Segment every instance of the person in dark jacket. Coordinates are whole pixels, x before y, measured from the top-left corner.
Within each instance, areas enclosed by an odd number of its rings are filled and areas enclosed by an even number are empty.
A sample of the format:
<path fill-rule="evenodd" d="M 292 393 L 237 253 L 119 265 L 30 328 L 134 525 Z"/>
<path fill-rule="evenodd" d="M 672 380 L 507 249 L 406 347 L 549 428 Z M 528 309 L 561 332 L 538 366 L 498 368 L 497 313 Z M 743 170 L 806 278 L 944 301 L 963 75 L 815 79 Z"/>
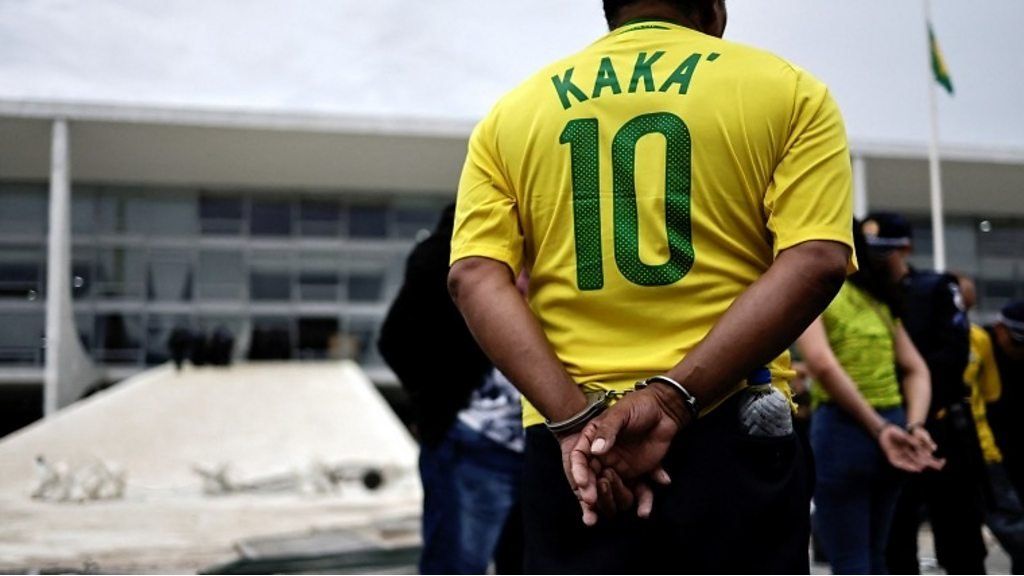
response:
<path fill-rule="evenodd" d="M 950 574 L 985 574 L 986 547 L 983 538 L 984 503 L 982 498 L 983 462 L 969 402 L 970 393 L 963 376 L 969 360 L 969 324 L 957 277 L 953 274 L 912 269 L 907 263 L 912 247 L 912 227 L 902 215 L 882 212 L 868 215 L 862 227 L 874 258 L 888 267 L 902 298 L 902 317 L 906 330 L 928 366 L 931 377 L 931 403 L 926 421 L 907 422 L 908 430 L 924 425 L 938 445 L 937 456 L 945 459 L 946 465 L 940 471 L 928 471 L 908 482 L 900 497 L 890 532 L 887 560 L 888 572 L 896 574 L 919 573 L 917 534 L 925 509 L 934 534 L 935 553 L 940 565 Z"/>
<path fill-rule="evenodd" d="M 412 399 L 415 430 L 421 443 L 420 470 L 424 493 L 423 546 L 419 568 L 422 574 L 445 574 L 486 573 L 492 558 L 498 573 L 522 573 L 522 527 L 517 512 L 522 461 L 522 436 L 521 409 L 518 394 L 479 348 L 447 291 L 447 276 L 455 206 L 453 202 L 444 211 L 434 232 L 414 248 L 407 261 L 404 282 L 384 321 L 378 343 L 381 354 Z"/>
<path fill-rule="evenodd" d="M 1002 393 L 999 400 L 988 406 L 988 415 L 997 443 L 1002 451 L 1004 466 L 1010 481 L 1018 494 L 1024 494 L 1024 428 L 1019 421 L 1024 410 L 1024 299 L 1009 303 L 1003 307 L 995 324 L 986 329 L 990 336 L 1002 386 Z"/>

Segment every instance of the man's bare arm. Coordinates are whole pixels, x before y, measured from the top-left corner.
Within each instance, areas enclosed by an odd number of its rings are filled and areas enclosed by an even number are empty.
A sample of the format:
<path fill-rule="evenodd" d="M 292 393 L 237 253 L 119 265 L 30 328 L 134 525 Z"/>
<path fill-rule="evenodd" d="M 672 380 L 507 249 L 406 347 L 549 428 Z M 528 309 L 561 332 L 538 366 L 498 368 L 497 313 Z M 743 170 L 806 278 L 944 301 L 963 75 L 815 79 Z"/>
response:
<path fill-rule="evenodd" d="M 583 409 L 586 404 L 586 397 L 568 374 L 552 349 L 537 320 L 516 288 L 512 271 L 502 262 L 482 257 L 470 257 L 455 262 L 449 273 L 449 289 L 469 328 L 478 342 L 497 367 L 546 418 L 556 421 L 568 418 Z"/>
<path fill-rule="evenodd" d="M 669 371 L 668 375 L 680 382 L 697 398 L 702 406 L 711 406 L 754 370 L 767 364 L 791 345 L 832 300 L 845 280 L 850 248 L 836 241 L 807 241 L 782 251 L 766 273 L 737 298 L 704 339 L 678 364 Z M 663 387 L 659 396 L 672 399 L 677 414 L 684 412 L 675 391 Z"/>
<path fill-rule="evenodd" d="M 684 385 L 703 407 L 713 405 L 756 368 L 765 365 L 788 347 L 829 304 L 844 282 L 850 249 L 843 244 L 829 241 L 809 241 L 783 251 L 765 274 L 737 298 L 704 339 L 666 374 Z M 612 468 L 627 480 L 651 473 L 658 467 L 674 436 L 693 419 L 678 392 L 666 384 L 659 383 L 630 395 L 586 425 L 570 454 L 572 481 L 580 489 L 585 505 L 594 502 L 589 458 L 592 454 L 600 457 L 604 465 Z"/>

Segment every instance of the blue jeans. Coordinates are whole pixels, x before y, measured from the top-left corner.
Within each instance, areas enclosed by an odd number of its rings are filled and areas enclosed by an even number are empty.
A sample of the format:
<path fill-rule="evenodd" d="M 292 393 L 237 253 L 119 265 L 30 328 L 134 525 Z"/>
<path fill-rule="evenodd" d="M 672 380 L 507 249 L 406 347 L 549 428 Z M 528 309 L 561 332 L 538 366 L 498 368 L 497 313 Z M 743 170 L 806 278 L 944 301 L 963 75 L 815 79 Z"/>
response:
<path fill-rule="evenodd" d="M 811 443 L 815 459 L 816 475 L 814 533 L 831 564 L 833 573 L 852 574 L 886 574 L 885 552 L 891 523 L 902 480 L 900 473 L 889 464 L 877 443 L 864 428 L 838 406 L 824 404 L 815 411 L 811 423 Z M 902 407 L 878 410 L 883 418 L 900 426 L 906 422 Z"/>
<path fill-rule="evenodd" d="M 424 506 L 422 522 L 423 545 L 419 569 L 422 574 L 482 574 L 486 573 L 510 511 L 519 503 L 523 455 L 494 442 L 457 420 L 443 441 L 437 446 L 423 446 L 420 455 L 420 471 L 424 494 Z"/>

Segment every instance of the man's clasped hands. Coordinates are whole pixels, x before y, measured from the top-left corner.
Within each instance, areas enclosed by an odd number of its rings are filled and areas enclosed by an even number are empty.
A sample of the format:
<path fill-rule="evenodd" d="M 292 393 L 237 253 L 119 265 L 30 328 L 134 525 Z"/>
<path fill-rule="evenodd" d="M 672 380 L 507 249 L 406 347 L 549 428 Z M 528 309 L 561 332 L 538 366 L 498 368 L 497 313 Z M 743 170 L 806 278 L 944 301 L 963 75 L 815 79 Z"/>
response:
<path fill-rule="evenodd" d="M 649 518 L 654 502 L 653 484 L 668 485 L 672 480 L 661 465 L 674 437 L 692 418 L 674 391 L 658 385 L 629 393 L 577 431 L 558 435 L 565 475 L 581 507 L 583 522 L 589 526 L 595 525 L 599 517 L 609 518 L 617 514 L 635 509 L 640 518 Z"/>

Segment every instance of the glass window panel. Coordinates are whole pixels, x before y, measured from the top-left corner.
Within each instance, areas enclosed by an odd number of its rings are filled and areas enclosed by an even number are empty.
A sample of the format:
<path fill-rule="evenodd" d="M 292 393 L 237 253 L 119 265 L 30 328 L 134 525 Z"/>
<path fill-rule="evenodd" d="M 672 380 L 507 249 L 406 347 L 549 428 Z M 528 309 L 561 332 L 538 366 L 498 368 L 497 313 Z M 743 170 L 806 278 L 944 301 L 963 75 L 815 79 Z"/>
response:
<path fill-rule="evenodd" d="M 336 346 L 339 335 L 339 322 L 337 318 L 327 317 L 329 318 L 299 318 L 298 326 L 299 357 L 305 359 L 320 359 L 327 358 L 330 354 L 332 346 Z"/>
<path fill-rule="evenodd" d="M 256 301 L 286 301 L 291 299 L 291 287 L 289 275 L 286 273 L 267 271 L 254 271 L 250 271 L 250 283 L 249 287 L 250 295 L 250 299 Z"/>
<path fill-rule="evenodd" d="M 992 221 L 990 232 L 982 232 L 978 238 L 979 246 L 979 253 L 984 256 L 997 257 L 1006 257 L 1015 258 L 1024 253 L 1024 228 L 1011 225 L 1007 222 Z"/>
<path fill-rule="evenodd" d="M 238 251 L 226 251 L 205 250 L 200 253 L 199 268 L 198 290 L 199 298 L 213 300 L 233 300 L 242 298 L 244 294 L 245 267 L 243 254 Z"/>
<path fill-rule="evenodd" d="M 72 285 L 72 294 L 75 299 L 86 297 L 92 293 L 93 285 L 95 280 L 94 273 L 96 254 L 95 249 L 91 247 L 74 247 L 72 255 L 72 273 L 71 277 Z"/>
<path fill-rule="evenodd" d="M 127 198 L 125 210 L 126 216 L 126 229 L 127 233 L 151 236 L 175 236 L 194 235 L 200 227 L 196 214 L 196 195 L 183 192 L 148 193 L 144 190 L 139 190 L 131 197 Z"/>
<path fill-rule="evenodd" d="M 199 198 L 199 208 L 200 226 L 202 234 L 221 235 L 237 235 L 241 233 L 243 228 L 243 198 L 239 196 L 226 196 L 208 195 L 202 194 Z"/>
<path fill-rule="evenodd" d="M 344 357 L 353 359 L 363 367 L 383 365 L 376 346 L 372 344 L 376 341 L 376 336 L 381 320 L 377 318 L 352 318 L 348 320 L 345 336 L 342 340 L 342 349 Z"/>
<path fill-rule="evenodd" d="M 395 213 L 395 230 L 398 237 L 409 239 L 427 235 L 433 230 L 439 220 L 444 206 L 437 206 L 425 203 L 420 205 L 400 206 Z"/>
<path fill-rule="evenodd" d="M 120 193 L 113 189 L 104 189 L 96 199 L 96 220 L 95 229 L 97 233 L 108 234 L 122 233 L 126 230 L 125 223 L 126 219 L 124 199 Z"/>
<path fill-rule="evenodd" d="M 42 349 L 45 330 L 45 316 L 43 311 L 36 312 L 0 312 L 0 365 L 41 365 L 43 360 Z"/>
<path fill-rule="evenodd" d="M 291 299 L 291 278 L 290 257 L 287 252 L 277 251 L 259 251 L 252 254 L 249 273 L 249 294 L 251 300 L 264 301 L 287 301 Z"/>
<path fill-rule="evenodd" d="M 299 289 L 300 299 L 306 301 L 336 301 L 338 297 L 339 278 L 337 272 L 301 272 L 299 279 Z"/>
<path fill-rule="evenodd" d="M 147 320 L 147 333 L 145 359 L 147 365 L 153 365 L 167 362 L 171 357 L 169 342 L 172 331 L 177 328 L 191 328 L 191 318 L 186 315 L 174 315 L 150 314 Z"/>
<path fill-rule="evenodd" d="M 291 359 L 292 352 L 291 318 L 278 316 L 254 316 L 252 322 L 252 330 L 249 340 L 248 359 L 255 360 Z"/>
<path fill-rule="evenodd" d="M 9 234 L 20 234 L 43 235 L 47 229 L 48 211 L 48 188 L 44 185 L 31 185 L 7 184 L 0 187 L 0 231 Z"/>
<path fill-rule="evenodd" d="M 95 205 L 97 192 L 94 188 L 75 186 L 72 192 L 72 229 L 73 235 L 90 235 L 96 231 L 96 212 Z"/>
<path fill-rule="evenodd" d="M 94 339 L 93 335 L 94 325 L 94 315 L 89 312 L 76 312 L 75 317 L 76 329 L 79 335 L 81 343 L 85 351 L 91 353 L 93 350 Z"/>
<path fill-rule="evenodd" d="M 289 201 L 269 200 L 253 200 L 251 204 L 250 233 L 255 236 L 287 236 L 291 234 L 292 219 L 291 214 L 291 205 Z"/>
<path fill-rule="evenodd" d="M 150 254 L 149 262 L 148 283 L 147 295 L 150 300 L 182 302 L 191 301 L 193 280 L 191 256 L 188 252 L 177 250 L 153 250 Z"/>
<path fill-rule="evenodd" d="M 0 247 L 0 299 L 21 300 L 36 300 L 43 295 L 45 257 L 43 248 L 39 247 L 25 246 L 23 247 Z"/>
<path fill-rule="evenodd" d="M 147 270 L 145 252 L 139 248 L 99 248 L 97 254 L 96 281 L 94 285 L 94 294 L 101 297 L 113 297 L 142 298 L 145 294 Z"/>
<path fill-rule="evenodd" d="M 299 277 L 299 296 L 302 301 L 337 301 L 340 283 L 337 260 L 328 256 L 307 256 L 301 258 Z"/>
<path fill-rule="evenodd" d="M 354 272 L 349 275 L 347 284 L 348 294 L 348 300 L 352 302 L 376 302 L 380 300 L 382 296 L 384 281 L 383 273 L 379 272 Z"/>
<path fill-rule="evenodd" d="M 349 236 L 353 238 L 383 238 L 388 236 L 387 218 L 388 214 L 386 207 L 382 205 L 356 205 L 349 208 Z"/>
<path fill-rule="evenodd" d="M 315 237 L 333 237 L 338 236 L 340 216 L 338 202 L 331 200 L 307 200 L 301 200 L 299 222 L 301 235 Z"/>
<path fill-rule="evenodd" d="M 142 352 L 143 328 L 141 316 L 137 314 L 103 313 L 96 315 L 94 325 L 94 334 L 95 338 L 94 357 L 101 362 L 111 364 L 140 364 L 143 358 Z"/>

